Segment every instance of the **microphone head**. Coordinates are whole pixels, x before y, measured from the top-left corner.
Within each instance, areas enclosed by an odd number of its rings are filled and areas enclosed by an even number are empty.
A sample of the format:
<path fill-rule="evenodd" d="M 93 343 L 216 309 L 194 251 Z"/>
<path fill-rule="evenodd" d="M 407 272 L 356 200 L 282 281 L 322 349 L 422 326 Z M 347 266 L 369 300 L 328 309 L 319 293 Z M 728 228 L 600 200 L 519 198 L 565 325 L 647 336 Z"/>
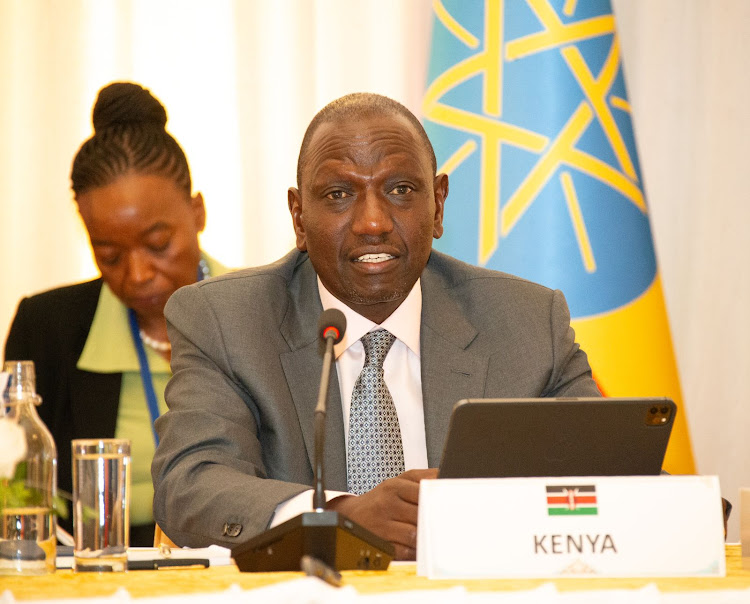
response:
<path fill-rule="evenodd" d="M 334 344 L 339 343 L 343 337 L 346 329 L 346 317 L 340 310 L 333 308 L 329 308 L 321 313 L 318 323 L 318 330 L 319 336 L 324 342 L 327 338 L 332 337 Z"/>

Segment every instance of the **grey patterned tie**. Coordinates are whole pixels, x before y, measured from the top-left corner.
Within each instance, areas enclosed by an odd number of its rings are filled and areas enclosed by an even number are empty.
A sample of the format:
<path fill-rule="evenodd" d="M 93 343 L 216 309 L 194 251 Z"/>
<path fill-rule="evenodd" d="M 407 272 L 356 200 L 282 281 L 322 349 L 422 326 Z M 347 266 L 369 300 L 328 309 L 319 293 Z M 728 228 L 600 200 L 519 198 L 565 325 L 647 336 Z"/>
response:
<path fill-rule="evenodd" d="M 393 400 L 384 380 L 383 362 L 395 339 L 388 331 L 381 329 L 361 337 L 365 350 L 365 363 L 353 389 L 350 411 L 347 463 L 347 475 L 348 491 L 355 494 L 365 493 L 383 481 L 396 476 L 404 472 L 404 457 L 399 423 Z"/>

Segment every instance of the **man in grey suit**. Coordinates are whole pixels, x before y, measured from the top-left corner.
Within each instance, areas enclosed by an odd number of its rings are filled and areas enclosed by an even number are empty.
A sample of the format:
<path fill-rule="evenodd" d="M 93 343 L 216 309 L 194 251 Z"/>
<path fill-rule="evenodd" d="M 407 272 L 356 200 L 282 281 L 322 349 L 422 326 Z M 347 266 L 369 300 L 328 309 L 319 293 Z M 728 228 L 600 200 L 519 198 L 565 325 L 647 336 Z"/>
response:
<path fill-rule="evenodd" d="M 330 507 L 394 544 L 397 558 L 414 559 L 419 480 L 435 477 L 452 407 L 461 398 L 567 396 L 599 396 L 585 354 L 576 343 L 563 294 L 506 274 L 473 267 L 431 250 L 432 240 L 443 235 L 443 209 L 448 193 L 448 175 L 436 173 L 435 153 L 419 121 L 404 106 L 379 95 L 354 94 L 330 103 L 310 123 L 300 150 L 296 188 L 289 189 L 288 200 L 298 248 L 272 265 L 247 269 L 178 290 L 165 309 L 172 346 L 173 377 L 165 392 L 170 411 L 155 423 L 161 440 L 152 465 L 155 518 L 166 534 L 180 545 L 203 546 L 214 543 L 232 547 L 310 506 L 313 477 L 313 417 L 321 366 L 317 319 L 324 308 L 337 307 L 347 315 L 347 335 L 335 348 L 336 364 L 330 380 L 325 460 Z M 383 328 L 396 337 L 382 364 L 387 400 L 396 407 L 396 436 L 401 472 L 358 496 L 348 495 L 347 456 L 355 433 L 354 392 L 367 355 L 360 337 Z"/>

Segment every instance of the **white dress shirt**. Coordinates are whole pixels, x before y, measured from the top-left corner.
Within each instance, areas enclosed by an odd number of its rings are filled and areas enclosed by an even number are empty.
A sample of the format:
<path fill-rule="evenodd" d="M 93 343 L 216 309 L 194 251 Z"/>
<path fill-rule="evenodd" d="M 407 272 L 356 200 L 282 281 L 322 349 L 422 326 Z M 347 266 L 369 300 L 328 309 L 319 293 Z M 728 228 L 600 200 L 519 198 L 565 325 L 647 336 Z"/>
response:
<path fill-rule="evenodd" d="M 364 347 L 360 338 L 368 332 L 382 328 L 388 330 L 396 338 L 384 361 L 384 378 L 393 399 L 400 425 L 406 470 L 427 468 L 427 454 L 421 382 L 420 333 L 422 298 L 420 280 L 418 280 L 405 300 L 382 324 L 378 325 L 354 311 L 330 293 L 318 278 L 318 289 L 324 309 L 336 308 L 344 312 L 347 322 L 344 338 L 334 348 L 342 407 L 345 438 L 348 447 L 349 419 L 352 393 L 356 381 L 364 365 L 365 357 Z M 270 526 L 275 526 L 303 512 L 312 510 L 312 488 L 278 505 L 273 516 Z M 327 500 L 346 493 L 334 491 L 326 491 Z"/>

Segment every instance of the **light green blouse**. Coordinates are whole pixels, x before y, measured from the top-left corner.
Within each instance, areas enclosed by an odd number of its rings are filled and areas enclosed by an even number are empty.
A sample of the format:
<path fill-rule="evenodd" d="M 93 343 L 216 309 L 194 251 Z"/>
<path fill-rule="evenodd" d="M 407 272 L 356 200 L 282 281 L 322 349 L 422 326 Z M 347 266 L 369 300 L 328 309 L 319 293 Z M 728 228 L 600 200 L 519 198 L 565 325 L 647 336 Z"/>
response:
<path fill-rule="evenodd" d="M 133 343 L 128 320 L 127 309 L 105 283 L 102 288 L 92 324 L 82 354 L 77 363 L 77 369 L 100 373 L 122 373 L 122 378 L 115 437 L 131 440 L 131 494 L 130 517 L 132 526 L 153 523 L 152 503 L 153 491 L 150 468 L 155 449 L 155 445 L 150 416 L 141 378 L 138 357 Z M 166 412 L 167 408 L 164 398 L 164 391 L 171 374 L 170 364 L 148 346 L 144 346 L 149 364 L 160 413 Z M 226 268 L 204 254 L 212 277 L 228 272 Z"/>

